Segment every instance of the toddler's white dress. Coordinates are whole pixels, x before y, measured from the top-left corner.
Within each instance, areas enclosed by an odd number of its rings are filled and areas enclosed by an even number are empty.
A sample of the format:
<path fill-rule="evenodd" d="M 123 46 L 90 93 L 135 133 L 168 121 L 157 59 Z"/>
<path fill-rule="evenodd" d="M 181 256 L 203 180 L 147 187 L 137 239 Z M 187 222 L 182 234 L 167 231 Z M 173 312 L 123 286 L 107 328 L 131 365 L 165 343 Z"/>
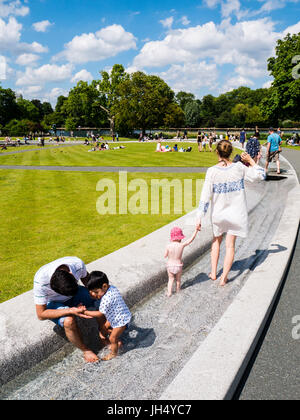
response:
<path fill-rule="evenodd" d="M 208 211 L 211 202 L 211 219 L 214 236 L 218 237 L 226 233 L 244 238 L 248 237 L 248 214 L 245 189 L 245 180 L 249 182 L 261 181 L 266 179 L 266 171 L 258 165 L 251 167 L 247 167 L 240 162 L 224 167 L 214 166 L 208 170 L 202 192 L 198 212 L 198 219 L 202 220 Z"/>

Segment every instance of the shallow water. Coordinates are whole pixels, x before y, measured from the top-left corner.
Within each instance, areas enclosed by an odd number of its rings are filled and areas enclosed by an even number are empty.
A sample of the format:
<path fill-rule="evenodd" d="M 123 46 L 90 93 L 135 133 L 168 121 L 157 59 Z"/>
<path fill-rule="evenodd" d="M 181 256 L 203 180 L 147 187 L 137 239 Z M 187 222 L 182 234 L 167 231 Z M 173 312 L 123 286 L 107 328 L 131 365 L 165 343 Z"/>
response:
<path fill-rule="evenodd" d="M 73 399 L 127 400 L 157 399 L 197 349 L 234 299 L 254 268 L 260 265 L 268 255 L 267 249 L 280 219 L 284 207 L 287 191 L 281 186 L 285 181 L 265 183 L 266 194 L 250 216 L 250 234 L 247 240 L 238 240 L 235 262 L 229 277 L 230 281 L 225 288 L 218 287 L 218 282 L 212 282 L 208 277 L 210 266 L 210 254 L 206 254 L 184 273 L 181 292 L 169 299 L 166 296 L 166 287 L 157 291 L 132 309 L 133 317 L 130 327 L 123 335 L 124 347 L 117 358 L 109 362 L 100 362 L 94 365 L 85 365 L 80 351 L 76 350 L 69 344 L 32 369 L 26 372 L 0 389 L 0 399 Z M 280 256 L 280 244 L 275 244 L 272 248 Z M 104 349 L 99 352 L 100 357 L 108 350 Z M 280 191 L 281 200 L 274 200 Z M 221 262 L 224 256 L 224 249 L 222 245 Z"/>

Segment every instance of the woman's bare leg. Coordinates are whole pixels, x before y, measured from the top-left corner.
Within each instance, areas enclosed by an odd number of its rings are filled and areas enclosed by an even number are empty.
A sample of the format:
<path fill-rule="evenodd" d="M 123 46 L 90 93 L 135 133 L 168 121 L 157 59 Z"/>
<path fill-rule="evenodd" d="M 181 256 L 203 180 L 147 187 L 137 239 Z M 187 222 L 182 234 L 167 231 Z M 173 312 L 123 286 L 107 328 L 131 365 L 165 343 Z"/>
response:
<path fill-rule="evenodd" d="M 235 255 L 235 250 L 236 236 L 228 234 L 227 233 L 226 242 L 226 252 L 223 269 L 223 273 L 221 278 L 221 282 L 220 284 L 221 286 L 225 286 L 228 280 L 228 275 L 232 267 Z"/>
<path fill-rule="evenodd" d="M 221 236 L 219 237 L 214 237 L 211 250 L 211 272 L 210 277 L 212 280 L 216 280 L 217 278 L 217 271 L 219 258 L 220 252 L 220 248 L 222 241 L 223 237 Z"/>

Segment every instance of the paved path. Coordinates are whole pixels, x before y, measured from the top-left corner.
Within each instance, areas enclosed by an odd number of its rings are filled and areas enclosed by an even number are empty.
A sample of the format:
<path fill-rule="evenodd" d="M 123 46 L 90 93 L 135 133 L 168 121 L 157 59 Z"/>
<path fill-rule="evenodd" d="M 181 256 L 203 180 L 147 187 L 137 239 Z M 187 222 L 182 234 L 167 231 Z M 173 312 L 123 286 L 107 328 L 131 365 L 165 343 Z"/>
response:
<path fill-rule="evenodd" d="M 226 288 L 219 288 L 217 283 L 211 282 L 208 277 L 210 266 L 210 257 L 208 253 L 184 273 L 182 293 L 170 299 L 165 298 L 166 289 L 160 290 L 132 309 L 134 319 L 124 338 L 124 348 L 121 356 L 108 363 L 101 362 L 95 365 L 85 365 L 79 351 L 73 349 L 69 344 L 33 369 L 25 373 L 0 389 L 0 399 L 72 399 L 125 400 L 158 399 L 166 387 L 170 383 L 211 331 L 247 280 L 252 271 L 268 257 L 268 248 L 285 205 L 285 199 L 290 186 L 288 177 L 247 187 L 248 201 L 255 207 L 250 216 L 250 236 L 245 240 L 238 239 L 236 259 L 230 276 L 231 281 Z M 281 247 L 274 243 L 273 251 L 280 258 Z M 93 343 L 95 350 L 99 350 L 98 343 Z M 268 210 L 273 203 L 273 213 Z M 224 247 L 220 256 L 224 258 Z M 280 195 L 281 200 L 273 199 Z"/>
<path fill-rule="evenodd" d="M 299 282 L 300 270 L 300 235 L 298 235 L 298 239 L 295 251 L 283 290 L 276 310 L 256 359 L 239 398 L 242 400 L 300 400 L 300 340 L 293 339 L 292 334 L 292 329 L 296 326 L 292 324 L 293 317 L 300 315 L 300 286 Z M 300 151 L 284 149 L 283 155 L 287 158 L 294 167 L 300 180 Z"/>
<path fill-rule="evenodd" d="M 108 167 L 104 166 L 94 167 L 82 167 L 60 166 L 35 166 L 13 165 L 0 165 L 0 170 L 23 170 L 56 171 L 69 172 L 67 171 L 82 172 L 109 172 L 107 173 L 124 171 L 129 172 L 152 173 L 202 173 L 206 172 L 209 168 L 197 167 Z"/>

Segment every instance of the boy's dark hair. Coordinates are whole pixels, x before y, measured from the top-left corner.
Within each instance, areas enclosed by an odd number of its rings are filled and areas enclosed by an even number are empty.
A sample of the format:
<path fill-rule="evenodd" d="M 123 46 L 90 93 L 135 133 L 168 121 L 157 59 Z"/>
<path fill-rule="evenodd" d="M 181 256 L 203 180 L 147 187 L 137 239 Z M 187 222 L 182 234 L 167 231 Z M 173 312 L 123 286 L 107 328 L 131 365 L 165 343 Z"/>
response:
<path fill-rule="evenodd" d="M 79 286 L 76 279 L 75 278 L 71 273 L 61 269 L 62 268 L 58 268 L 51 277 L 50 284 L 51 289 L 55 291 L 57 293 L 64 296 L 68 296 L 72 297 L 76 295 L 78 291 Z"/>
<path fill-rule="evenodd" d="M 109 285 L 109 281 L 105 273 L 98 271 L 94 271 L 90 273 L 89 280 L 86 286 L 87 287 L 89 291 L 97 289 L 102 289 L 103 285 L 105 284 Z"/>

